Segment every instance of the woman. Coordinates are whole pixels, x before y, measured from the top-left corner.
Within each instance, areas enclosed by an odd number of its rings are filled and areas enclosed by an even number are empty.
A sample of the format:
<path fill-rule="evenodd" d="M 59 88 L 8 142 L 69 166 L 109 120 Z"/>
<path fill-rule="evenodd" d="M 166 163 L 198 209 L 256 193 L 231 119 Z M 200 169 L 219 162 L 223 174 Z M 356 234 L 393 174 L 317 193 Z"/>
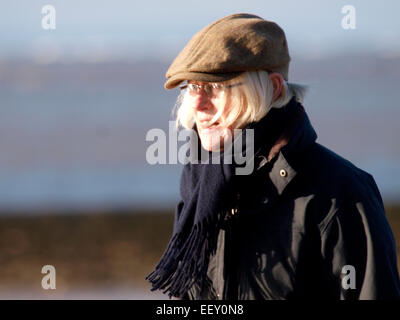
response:
<path fill-rule="evenodd" d="M 198 134 L 202 149 L 214 155 L 226 150 L 231 147 L 230 137 L 241 138 L 243 146 L 238 152 L 254 160 L 254 170 L 246 175 L 237 175 L 237 162 L 203 163 L 188 163 L 184 168 L 181 179 L 181 200 L 177 207 L 173 235 L 167 249 L 156 268 L 147 278 L 154 287 L 174 297 L 188 299 L 285 299 L 302 298 L 325 299 L 392 299 L 400 297 L 400 283 L 397 269 L 394 239 L 385 215 L 382 199 L 372 176 L 314 141 L 317 137 L 302 106 L 304 87 L 287 82 L 290 58 L 283 30 L 274 23 L 250 14 L 235 14 L 220 19 L 204 28 L 191 39 L 169 68 L 165 87 L 169 90 L 181 84 L 182 92 L 178 100 L 177 123 L 188 129 L 193 128 Z M 247 130 L 252 130 L 254 140 L 244 139 Z M 234 129 L 245 129 L 238 134 Z"/>

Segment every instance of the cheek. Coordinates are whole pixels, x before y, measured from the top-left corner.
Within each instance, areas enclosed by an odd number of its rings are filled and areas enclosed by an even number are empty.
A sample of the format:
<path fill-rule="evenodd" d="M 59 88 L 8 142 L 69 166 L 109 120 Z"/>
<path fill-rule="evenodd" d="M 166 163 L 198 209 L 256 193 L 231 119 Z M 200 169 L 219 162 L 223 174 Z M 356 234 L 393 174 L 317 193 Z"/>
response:
<path fill-rule="evenodd" d="M 222 119 L 226 119 L 229 115 L 231 110 L 231 105 L 230 101 L 229 96 L 225 99 L 221 99 L 221 100 L 218 105 L 219 107 L 218 111 L 220 111 L 220 113 L 222 108 L 222 112 L 221 115 Z"/>

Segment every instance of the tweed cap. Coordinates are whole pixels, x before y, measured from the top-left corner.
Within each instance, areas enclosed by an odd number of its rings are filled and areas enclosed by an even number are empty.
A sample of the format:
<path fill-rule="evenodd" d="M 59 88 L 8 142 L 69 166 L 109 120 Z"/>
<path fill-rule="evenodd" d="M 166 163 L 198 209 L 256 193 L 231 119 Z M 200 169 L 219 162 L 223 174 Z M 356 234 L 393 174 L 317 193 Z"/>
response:
<path fill-rule="evenodd" d="M 164 85 L 166 89 L 172 89 L 185 80 L 190 80 L 206 82 L 216 82 L 229 80 L 247 71 L 265 70 L 271 72 L 278 72 L 288 81 L 288 71 L 290 59 L 285 33 L 276 23 L 265 20 L 258 16 L 244 13 L 240 13 L 224 17 L 210 24 L 195 34 L 175 59 L 169 68 L 166 74 L 167 81 Z"/>

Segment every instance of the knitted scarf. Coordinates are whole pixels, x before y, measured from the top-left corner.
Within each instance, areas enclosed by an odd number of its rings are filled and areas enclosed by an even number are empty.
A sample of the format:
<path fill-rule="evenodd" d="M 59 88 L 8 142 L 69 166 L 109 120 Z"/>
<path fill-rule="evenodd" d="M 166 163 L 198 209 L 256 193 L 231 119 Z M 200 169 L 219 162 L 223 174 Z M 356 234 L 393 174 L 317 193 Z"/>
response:
<path fill-rule="evenodd" d="M 165 252 L 153 272 L 146 277 L 152 284 L 152 290 L 162 290 L 170 296 L 182 298 L 185 294 L 197 280 L 200 286 L 204 285 L 206 277 L 210 255 L 216 252 L 218 234 L 223 220 L 227 211 L 232 208 L 235 185 L 235 163 L 231 164 L 223 163 L 223 158 L 221 158 L 220 164 L 202 163 L 197 164 L 189 163 L 184 166 L 180 184 L 181 201 L 177 206 L 173 234 Z M 250 123 L 245 129 L 254 129 L 254 149 L 256 153 L 262 149 L 268 151 L 282 134 L 296 111 L 302 106 L 293 98 L 286 106 L 278 109 L 272 108 L 263 119 L 256 123 Z M 246 139 L 242 137 L 242 150 L 246 150 Z M 241 176 L 241 182 L 245 177 Z"/>

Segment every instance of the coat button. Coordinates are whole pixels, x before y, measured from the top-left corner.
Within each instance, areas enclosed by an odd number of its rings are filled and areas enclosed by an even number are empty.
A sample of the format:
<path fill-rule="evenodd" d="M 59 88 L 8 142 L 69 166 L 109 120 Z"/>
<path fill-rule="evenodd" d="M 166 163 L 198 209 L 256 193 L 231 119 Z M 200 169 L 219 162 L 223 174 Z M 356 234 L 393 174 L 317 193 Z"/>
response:
<path fill-rule="evenodd" d="M 287 175 L 287 174 L 286 170 L 282 169 L 280 171 L 280 176 L 282 177 L 286 177 Z"/>

